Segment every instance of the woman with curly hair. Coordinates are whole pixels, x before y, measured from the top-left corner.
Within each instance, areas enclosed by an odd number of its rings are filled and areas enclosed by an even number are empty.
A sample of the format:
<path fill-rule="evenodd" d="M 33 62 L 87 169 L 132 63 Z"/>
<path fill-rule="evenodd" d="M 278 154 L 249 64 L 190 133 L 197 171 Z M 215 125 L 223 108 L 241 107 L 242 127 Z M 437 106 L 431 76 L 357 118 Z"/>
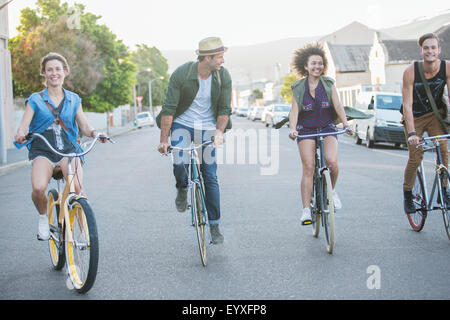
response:
<path fill-rule="evenodd" d="M 295 82 L 292 86 L 293 95 L 291 112 L 289 116 L 290 138 L 295 140 L 297 135 L 305 135 L 319 133 L 329 133 L 337 131 L 335 124 L 341 122 L 349 130 L 345 111 L 339 99 L 333 79 L 325 76 L 328 64 L 323 47 L 317 43 L 312 43 L 294 52 L 293 68 L 302 79 Z M 303 226 L 311 223 L 310 203 L 312 190 L 315 161 L 316 142 L 314 138 L 297 138 L 298 146 L 302 163 L 303 172 L 301 182 L 301 193 L 303 208 L 301 220 Z M 335 190 L 338 174 L 338 166 L 337 155 L 338 151 L 337 134 L 324 137 L 324 152 L 326 164 L 330 168 L 335 209 L 340 209 L 342 204 Z"/>

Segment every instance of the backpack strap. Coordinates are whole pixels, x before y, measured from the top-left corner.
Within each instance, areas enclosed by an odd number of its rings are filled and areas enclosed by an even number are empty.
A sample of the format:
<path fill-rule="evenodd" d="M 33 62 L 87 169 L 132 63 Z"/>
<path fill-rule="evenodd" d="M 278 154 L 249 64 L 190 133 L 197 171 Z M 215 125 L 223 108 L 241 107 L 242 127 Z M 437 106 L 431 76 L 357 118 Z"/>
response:
<path fill-rule="evenodd" d="M 67 128 L 60 117 L 56 112 L 49 102 L 46 99 L 45 101 L 43 93 L 41 90 L 40 95 L 44 101 L 51 112 L 55 119 L 54 123 L 61 126 L 63 128 L 68 132 L 68 130 Z"/>

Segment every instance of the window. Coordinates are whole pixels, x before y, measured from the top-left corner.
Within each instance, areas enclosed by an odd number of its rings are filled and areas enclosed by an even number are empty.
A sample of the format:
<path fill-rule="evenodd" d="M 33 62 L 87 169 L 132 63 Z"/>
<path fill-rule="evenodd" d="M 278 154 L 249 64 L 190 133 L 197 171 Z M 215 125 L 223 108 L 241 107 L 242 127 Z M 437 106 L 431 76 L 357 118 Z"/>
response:
<path fill-rule="evenodd" d="M 402 102 L 402 98 L 401 96 L 387 95 L 377 95 L 377 109 L 397 110 L 401 110 L 400 109 Z"/>

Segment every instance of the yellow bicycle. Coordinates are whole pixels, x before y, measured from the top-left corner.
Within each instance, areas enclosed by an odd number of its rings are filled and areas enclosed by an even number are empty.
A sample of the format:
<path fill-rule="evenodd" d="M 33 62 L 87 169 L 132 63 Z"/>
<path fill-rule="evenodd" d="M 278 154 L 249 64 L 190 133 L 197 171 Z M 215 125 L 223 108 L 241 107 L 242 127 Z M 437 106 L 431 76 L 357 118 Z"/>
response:
<path fill-rule="evenodd" d="M 75 174 L 71 164 L 73 158 L 81 157 L 90 152 L 99 138 L 108 140 L 113 142 L 110 138 L 103 136 L 97 135 L 87 150 L 81 153 L 76 153 L 64 154 L 59 152 L 52 147 L 45 137 L 37 133 L 29 133 L 26 137 L 27 141 L 36 137 L 42 139 L 53 152 L 64 157 L 68 157 L 68 178 L 62 193 L 60 189 L 60 183 L 63 178 L 61 169 L 58 166 L 53 173 L 53 177 L 57 182 L 57 189 L 52 189 L 48 191 L 48 200 L 47 209 L 50 231 L 49 248 L 52 265 L 55 270 L 60 270 L 66 265 L 67 270 L 71 283 L 76 291 L 80 293 L 86 293 L 91 289 L 95 281 L 98 267 L 99 251 L 99 243 L 97 226 L 94 213 L 86 197 L 76 194 L 74 182 Z"/>

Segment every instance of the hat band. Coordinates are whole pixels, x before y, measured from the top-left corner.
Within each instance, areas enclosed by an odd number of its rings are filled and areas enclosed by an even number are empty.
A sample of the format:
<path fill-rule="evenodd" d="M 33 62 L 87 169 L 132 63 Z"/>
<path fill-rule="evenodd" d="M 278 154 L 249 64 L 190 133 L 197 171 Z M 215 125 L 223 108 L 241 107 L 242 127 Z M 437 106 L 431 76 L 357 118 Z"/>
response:
<path fill-rule="evenodd" d="M 220 52 L 225 51 L 225 49 L 223 46 L 215 49 L 209 50 L 199 50 L 198 53 L 201 54 L 212 54 Z"/>

